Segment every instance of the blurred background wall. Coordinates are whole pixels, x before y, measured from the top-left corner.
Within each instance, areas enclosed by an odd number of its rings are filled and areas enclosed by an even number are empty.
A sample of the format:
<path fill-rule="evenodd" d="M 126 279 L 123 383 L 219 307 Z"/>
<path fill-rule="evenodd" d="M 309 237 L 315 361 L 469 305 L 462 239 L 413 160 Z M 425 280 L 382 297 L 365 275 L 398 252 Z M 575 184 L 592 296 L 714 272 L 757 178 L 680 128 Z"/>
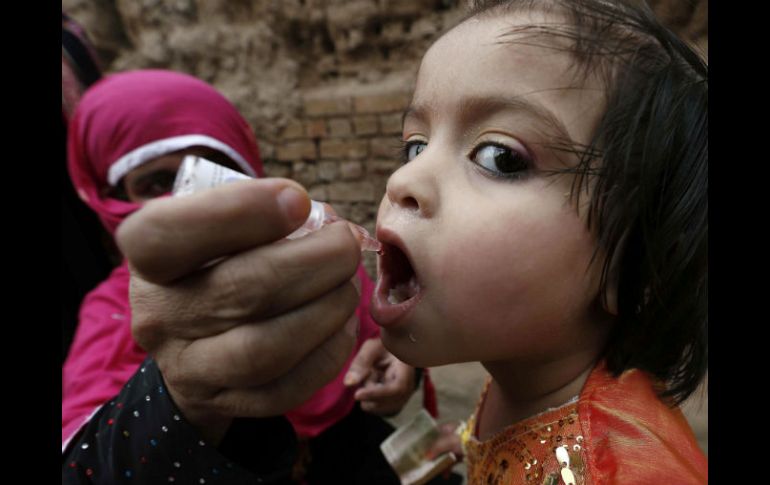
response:
<path fill-rule="evenodd" d="M 235 104 L 256 130 L 268 176 L 292 177 L 304 185 L 316 199 L 332 202 L 342 215 L 372 230 L 378 205 L 389 173 L 396 167 L 402 111 L 408 102 L 420 57 L 439 34 L 456 23 L 464 11 L 465 2 L 456 0 L 62 0 L 63 9 L 87 30 L 108 72 L 150 67 L 167 68 L 190 73 L 214 85 Z M 707 48 L 707 1 L 658 0 L 651 2 L 655 11 L 666 24 L 705 52 Z M 374 270 L 374 257 L 367 254 L 367 270 Z"/>
<path fill-rule="evenodd" d="M 62 0 L 62 9 L 85 28 L 100 55 L 105 73 L 153 66 L 191 73 L 215 86 L 236 105 L 255 129 L 268 176 L 291 177 L 304 185 L 315 199 L 331 202 L 341 215 L 373 230 L 377 207 L 389 174 L 398 166 L 397 151 L 400 145 L 401 115 L 409 99 L 420 57 L 432 42 L 463 15 L 465 2 L 454 0 Z M 478 364 L 463 364 L 435 369 L 443 419 L 464 419 L 473 409 L 484 374 Z M 708 3 L 704 0 L 654 0 L 649 2 L 662 21 L 708 56 Z M 684 407 L 702 445 L 707 452 L 707 398 L 694 398 Z M 416 398 L 395 422 L 408 418 L 418 405 Z M 374 258 L 367 254 L 366 268 L 373 273 Z"/>

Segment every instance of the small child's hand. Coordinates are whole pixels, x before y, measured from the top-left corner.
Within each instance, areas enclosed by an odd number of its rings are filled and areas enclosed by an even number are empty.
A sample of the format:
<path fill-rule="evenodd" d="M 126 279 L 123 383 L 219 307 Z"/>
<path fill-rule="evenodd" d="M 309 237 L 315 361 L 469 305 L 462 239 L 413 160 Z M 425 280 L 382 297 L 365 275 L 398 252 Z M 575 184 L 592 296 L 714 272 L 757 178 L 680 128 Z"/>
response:
<path fill-rule="evenodd" d="M 426 459 L 432 460 L 442 454 L 449 452 L 454 454 L 458 462 L 463 461 L 464 453 L 461 436 L 458 434 L 459 422 L 446 422 L 438 426 L 440 434 L 426 454 Z"/>
<path fill-rule="evenodd" d="M 414 368 L 400 361 L 384 347 L 379 337 L 367 340 L 361 347 L 353 361 L 344 379 L 344 384 L 349 387 L 361 385 L 354 394 L 354 398 L 361 402 L 361 407 L 364 411 L 384 416 L 394 415 L 400 412 L 415 390 L 415 372 Z"/>

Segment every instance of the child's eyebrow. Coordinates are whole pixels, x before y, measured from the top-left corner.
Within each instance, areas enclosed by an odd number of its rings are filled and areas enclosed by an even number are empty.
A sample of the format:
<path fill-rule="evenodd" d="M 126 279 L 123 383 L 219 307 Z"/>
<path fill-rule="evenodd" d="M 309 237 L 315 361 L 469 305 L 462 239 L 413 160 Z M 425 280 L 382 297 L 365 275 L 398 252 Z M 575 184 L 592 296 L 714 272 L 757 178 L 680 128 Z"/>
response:
<path fill-rule="evenodd" d="M 497 96 L 474 96 L 462 98 L 456 102 L 456 110 L 458 121 L 464 124 L 476 123 L 501 111 L 513 111 L 522 112 L 532 118 L 537 122 L 545 125 L 552 130 L 557 132 L 557 136 L 570 141 L 569 133 L 564 124 L 553 112 L 537 101 L 529 100 L 519 96 L 510 98 Z M 437 109 L 432 103 L 412 103 L 404 112 L 402 122 L 412 117 L 427 124 L 431 112 Z"/>

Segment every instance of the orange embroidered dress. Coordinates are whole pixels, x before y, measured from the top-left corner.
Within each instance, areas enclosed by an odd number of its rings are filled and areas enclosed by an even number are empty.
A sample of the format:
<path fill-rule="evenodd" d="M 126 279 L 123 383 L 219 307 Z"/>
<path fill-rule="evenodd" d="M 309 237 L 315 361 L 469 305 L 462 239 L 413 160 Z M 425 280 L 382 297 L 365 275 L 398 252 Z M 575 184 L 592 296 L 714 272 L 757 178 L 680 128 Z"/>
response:
<path fill-rule="evenodd" d="M 483 442 L 477 439 L 477 419 L 482 414 L 487 388 L 483 393 L 476 410 L 469 420 L 463 438 L 470 485 L 570 485 L 605 485 L 610 484 L 653 485 L 705 484 L 708 480 L 707 459 L 701 450 L 684 416 L 678 408 L 668 408 L 655 394 L 653 382 L 647 374 L 638 370 L 628 370 L 615 379 L 601 361 L 589 376 L 578 398 L 558 408 L 549 410 L 508 427 Z"/>

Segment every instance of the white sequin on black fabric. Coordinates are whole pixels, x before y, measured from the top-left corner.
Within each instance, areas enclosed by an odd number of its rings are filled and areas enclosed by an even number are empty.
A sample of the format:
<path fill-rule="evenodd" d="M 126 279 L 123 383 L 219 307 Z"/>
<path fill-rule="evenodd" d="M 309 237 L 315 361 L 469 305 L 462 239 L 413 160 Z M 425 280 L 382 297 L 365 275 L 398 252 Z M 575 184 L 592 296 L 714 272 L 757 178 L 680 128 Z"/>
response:
<path fill-rule="evenodd" d="M 214 447 L 208 446 L 193 427 L 183 418 L 165 391 L 160 373 L 152 360 L 148 359 L 117 396 L 95 414 L 80 435 L 69 444 L 62 461 L 62 484 L 135 484 L 139 485 L 159 483 L 159 477 L 165 477 L 162 481 L 173 483 L 220 485 L 260 483 L 285 483 L 282 478 L 271 480 L 271 473 L 257 474 L 234 464 Z M 291 434 L 291 427 L 286 423 L 286 431 Z M 279 472 L 274 478 L 287 475 Z"/>

